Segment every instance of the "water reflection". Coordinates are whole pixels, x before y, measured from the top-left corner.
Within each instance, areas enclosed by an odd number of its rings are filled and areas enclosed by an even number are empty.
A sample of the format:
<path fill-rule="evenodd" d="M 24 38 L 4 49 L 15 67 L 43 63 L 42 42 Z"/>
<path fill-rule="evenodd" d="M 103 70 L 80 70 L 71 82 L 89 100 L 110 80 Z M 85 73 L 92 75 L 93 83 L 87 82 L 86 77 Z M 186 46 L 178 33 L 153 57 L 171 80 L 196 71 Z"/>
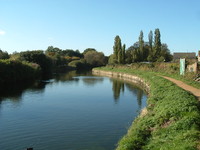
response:
<path fill-rule="evenodd" d="M 85 85 L 90 86 L 94 86 L 95 84 L 103 82 L 104 78 L 100 77 L 95 77 L 89 76 L 91 77 L 82 77 L 78 79 L 82 79 L 82 81 L 83 81 Z"/>
<path fill-rule="evenodd" d="M 78 83 L 79 79 L 80 78 L 75 78 L 73 77 L 80 76 L 90 76 L 91 74 L 91 72 L 86 71 L 88 72 L 73 71 L 71 71 L 66 73 L 56 74 L 54 76 L 55 82 L 64 82 L 77 81 Z"/>
<path fill-rule="evenodd" d="M 37 82 L 33 83 L 23 83 L 15 85 L 10 85 L 6 87 L 2 88 L 0 88 L 0 102 L 7 100 L 8 101 L 12 101 L 12 103 L 16 106 L 20 106 L 21 100 L 23 99 L 23 95 L 26 90 L 26 92 L 30 92 L 34 93 L 32 92 L 39 94 L 39 93 L 43 93 L 46 85 L 48 83 L 40 82 Z M 0 104 L 1 106 L 1 102 Z"/>
<path fill-rule="evenodd" d="M 137 102 L 139 107 L 140 110 L 142 106 L 142 101 L 144 93 L 143 90 L 138 87 L 137 87 L 133 84 L 126 84 L 127 89 L 131 92 L 132 92 L 135 97 L 136 94 L 137 98 Z"/>
<path fill-rule="evenodd" d="M 114 80 L 111 79 L 113 84 L 112 88 L 113 92 L 113 96 L 116 103 L 118 102 L 120 95 L 121 91 L 123 94 L 124 90 L 124 82 L 123 82 L 119 80 L 114 79 Z"/>
<path fill-rule="evenodd" d="M 24 92 L 34 92 L 38 94 L 42 94 L 43 93 L 46 86 L 52 84 L 61 82 L 64 83 L 68 82 L 72 82 L 72 81 L 77 83 L 81 80 L 85 85 L 90 86 L 95 86 L 95 84 L 100 83 L 104 81 L 104 77 L 100 77 L 94 76 L 91 75 L 91 72 L 83 72 L 71 71 L 67 73 L 57 74 L 54 75 L 54 79 L 48 80 L 44 80 L 40 81 L 30 84 L 24 84 L 9 86 L 9 89 L 8 87 L 0 88 L 0 102 L 4 100 L 8 100 L 8 99 L 14 103 L 20 103 L 21 100 Z M 125 88 L 131 92 L 132 92 L 134 96 L 137 96 L 137 102 L 139 107 L 141 108 L 142 104 L 142 99 L 144 94 L 142 89 L 140 89 L 134 85 L 123 81 L 118 79 L 112 79 L 111 77 L 110 81 L 112 82 L 112 86 L 113 96 L 115 103 L 118 103 L 120 95 L 120 94 L 124 93 Z"/>
<path fill-rule="evenodd" d="M 117 103 L 118 103 L 119 98 L 121 93 L 124 93 L 125 87 L 128 90 L 132 93 L 134 94 L 132 95 L 137 97 L 137 101 L 139 108 L 140 109 L 142 105 L 142 101 L 144 93 L 143 90 L 133 84 L 127 82 L 127 83 L 118 79 L 109 79 L 112 81 L 113 85 L 112 84 L 113 96 L 116 104 Z"/>
<path fill-rule="evenodd" d="M 84 76 L 91 75 L 91 72 L 85 72 L 69 71 L 71 72 L 60 74 L 56 74 L 54 75 L 54 79 L 43 80 L 32 83 L 23 83 L 11 85 L 4 86 L 0 86 L 0 102 L 8 99 L 16 103 L 19 103 L 21 100 L 24 92 L 34 92 L 39 94 L 43 93 L 46 86 L 46 85 L 50 85 L 54 83 L 59 82 L 79 81 L 79 78 L 74 78 L 74 76 L 80 76 L 78 75 Z"/>

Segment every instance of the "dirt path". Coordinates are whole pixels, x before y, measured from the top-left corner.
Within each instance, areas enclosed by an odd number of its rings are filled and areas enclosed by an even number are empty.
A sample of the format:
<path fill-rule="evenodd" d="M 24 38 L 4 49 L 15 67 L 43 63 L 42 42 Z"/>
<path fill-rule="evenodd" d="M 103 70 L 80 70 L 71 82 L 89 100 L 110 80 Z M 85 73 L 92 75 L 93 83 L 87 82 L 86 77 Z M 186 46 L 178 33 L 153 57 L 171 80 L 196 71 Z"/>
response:
<path fill-rule="evenodd" d="M 160 76 L 162 77 L 169 80 L 174 83 L 178 86 L 182 88 L 187 91 L 188 91 L 194 95 L 200 100 L 200 89 L 198 89 L 184 83 L 184 82 L 168 77 L 164 76 Z"/>

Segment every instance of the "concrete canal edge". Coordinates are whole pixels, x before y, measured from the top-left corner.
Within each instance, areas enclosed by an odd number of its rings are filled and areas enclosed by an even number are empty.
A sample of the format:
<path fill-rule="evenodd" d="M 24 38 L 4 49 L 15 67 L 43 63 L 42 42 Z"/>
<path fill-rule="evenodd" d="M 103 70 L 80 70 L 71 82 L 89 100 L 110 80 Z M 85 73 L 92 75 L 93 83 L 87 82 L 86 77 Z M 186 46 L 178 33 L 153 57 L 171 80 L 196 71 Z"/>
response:
<path fill-rule="evenodd" d="M 93 75 L 96 75 L 109 77 L 122 79 L 129 82 L 133 83 L 140 86 L 149 96 L 150 90 L 150 85 L 143 79 L 135 75 L 119 72 L 106 71 L 95 69 L 93 69 L 92 72 Z M 146 115 L 147 113 L 148 112 L 146 107 L 142 109 L 138 117 L 142 117 Z"/>
<path fill-rule="evenodd" d="M 104 71 L 102 70 L 93 69 L 92 72 L 94 75 L 98 75 L 103 76 L 112 77 L 121 79 L 131 82 L 140 86 L 144 89 L 143 90 L 149 94 L 150 90 L 150 87 L 148 83 L 143 79 L 137 76 L 130 74 L 119 72 Z"/>

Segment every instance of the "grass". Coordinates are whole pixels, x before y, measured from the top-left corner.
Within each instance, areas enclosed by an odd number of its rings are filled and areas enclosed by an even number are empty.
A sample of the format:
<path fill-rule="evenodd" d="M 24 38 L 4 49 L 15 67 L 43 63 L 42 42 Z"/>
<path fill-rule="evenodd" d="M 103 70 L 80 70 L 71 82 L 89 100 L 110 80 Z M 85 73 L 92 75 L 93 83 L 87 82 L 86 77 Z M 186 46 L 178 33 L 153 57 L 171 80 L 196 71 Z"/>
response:
<path fill-rule="evenodd" d="M 127 133 L 118 143 L 117 150 L 138 150 L 142 149 L 147 150 L 196 150 L 199 144 L 200 136 L 199 128 L 200 126 L 200 110 L 199 103 L 195 97 L 189 93 L 178 87 L 171 82 L 163 78 L 158 76 L 153 72 L 148 72 L 140 70 L 135 70 L 128 68 L 119 68 L 106 67 L 102 68 L 97 68 L 97 69 L 106 71 L 121 72 L 136 75 L 142 78 L 148 82 L 150 86 L 150 95 L 147 101 L 147 113 L 143 115 L 137 117 L 132 124 Z"/>

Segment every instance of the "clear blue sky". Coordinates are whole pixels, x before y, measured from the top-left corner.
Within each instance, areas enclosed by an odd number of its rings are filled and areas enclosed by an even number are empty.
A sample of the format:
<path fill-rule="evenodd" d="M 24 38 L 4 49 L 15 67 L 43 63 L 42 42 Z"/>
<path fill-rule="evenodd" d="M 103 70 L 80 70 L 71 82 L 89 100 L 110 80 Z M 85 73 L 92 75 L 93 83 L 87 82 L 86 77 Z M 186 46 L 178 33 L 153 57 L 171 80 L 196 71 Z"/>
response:
<path fill-rule="evenodd" d="M 150 30 L 154 31 L 156 27 L 159 28 L 161 33 L 161 43 L 167 43 L 171 52 L 197 52 L 200 48 L 200 0 L 0 0 L 0 48 L 9 53 L 16 51 L 35 50 L 41 49 L 46 50 L 48 46 L 58 47 L 62 49 L 78 49 L 82 52 L 85 48 L 94 48 L 105 53 L 106 55 L 110 55 L 113 51 L 114 38 L 117 34 L 121 37 L 122 41 L 128 47 L 138 40 L 139 33 L 142 29 L 144 33 L 144 40 L 148 41 L 148 34 Z"/>

